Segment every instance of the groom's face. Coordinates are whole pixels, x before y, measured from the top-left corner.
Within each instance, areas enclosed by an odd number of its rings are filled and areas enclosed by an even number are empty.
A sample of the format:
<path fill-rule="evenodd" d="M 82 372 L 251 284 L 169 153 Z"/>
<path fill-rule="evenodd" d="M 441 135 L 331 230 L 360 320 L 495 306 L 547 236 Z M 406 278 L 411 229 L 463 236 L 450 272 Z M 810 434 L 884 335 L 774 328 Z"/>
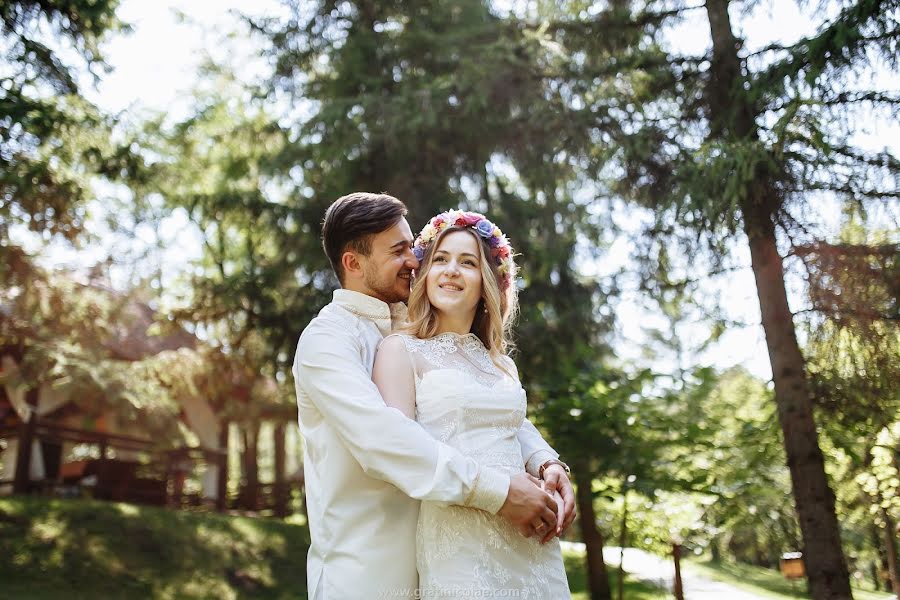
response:
<path fill-rule="evenodd" d="M 406 219 L 401 219 L 392 227 L 373 236 L 370 255 L 359 258 L 363 265 L 364 281 L 367 294 L 388 303 L 405 302 L 409 296 L 412 270 L 418 268 L 419 264 L 412 251 L 413 238 L 410 227 Z"/>

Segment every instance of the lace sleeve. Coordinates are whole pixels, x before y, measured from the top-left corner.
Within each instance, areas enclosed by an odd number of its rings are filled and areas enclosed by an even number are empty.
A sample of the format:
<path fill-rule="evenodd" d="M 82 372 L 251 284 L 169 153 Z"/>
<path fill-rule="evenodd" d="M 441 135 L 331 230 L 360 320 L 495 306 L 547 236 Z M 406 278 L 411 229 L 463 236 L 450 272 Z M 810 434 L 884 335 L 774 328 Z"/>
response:
<path fill-rule="evenodd" d="M 407 334 L 397 333 L 392 333 L 383 339 L 379 344 L 379 348 L 384 344 L 402 344 L 406 351 L 405 354 L 413 372 L 416 386 L 417 388 L 424 372 L 421 353 L 418 350 L 418 345 L 414 342 L 419 341 Z"/>

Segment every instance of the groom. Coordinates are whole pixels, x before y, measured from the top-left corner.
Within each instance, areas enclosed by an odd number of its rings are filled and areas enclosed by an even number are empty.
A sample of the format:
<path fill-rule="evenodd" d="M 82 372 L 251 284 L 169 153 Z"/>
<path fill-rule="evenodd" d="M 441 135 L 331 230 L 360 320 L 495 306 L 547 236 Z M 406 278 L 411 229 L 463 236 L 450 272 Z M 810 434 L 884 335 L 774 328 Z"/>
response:
<path fill-rule="evenodd" d="M 304 441 L 306 490 L 311 540 L 307 563 L 308 593 L 311 600 L 354 600 L 360 598 L 409 598 L 416 597 L 417 578 L 415 554 L 416 525 L 419 499 L 482 509 L 505 518 L 525 536 L 538 535 L 547 540 L 574 520 L 574 496 L 564 465 L 527 420 L 518 435 L 529 474 L 511 476 L 478 463 L 436 440 L 398 410 L 386 406 L 371 378 L 376 346 L 404 318 L 412 271 L 419 265 L 411 250 L 414 237 L 405 218 L 406 208 L 399 200 L 384 194 L 355 193 L 340 198 L 328 208 L 323 226 L 323 246 L 342 287 L 301 334 L 293 367 L 297 396 L 299 422 Z M 534 483 L 536 474 L 544 476 L 546 488 L 559 490 L 564 504 L 560 506 Z"/>

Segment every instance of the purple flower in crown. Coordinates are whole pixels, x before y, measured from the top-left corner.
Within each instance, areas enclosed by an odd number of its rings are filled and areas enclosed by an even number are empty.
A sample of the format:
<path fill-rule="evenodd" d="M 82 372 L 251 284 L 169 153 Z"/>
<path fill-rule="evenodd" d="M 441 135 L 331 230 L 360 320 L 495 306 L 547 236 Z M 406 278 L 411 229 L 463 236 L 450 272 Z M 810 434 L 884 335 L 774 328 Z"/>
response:
<path fill-rule="evenodd" d="M 425 251 L 424 247 L 417 244 L 413 247 L 412 251 L 416 258 L 420 263 L 424 260 Z"/>
<path fill-rule="evenodd" d="M 495 227 L 493 223 L 486 219 L 480 219 L 474 226 L 475 231 L 482 237 L 485 238 L 490 242 L 491 238 L 494 238 L 493 234 Z"/>

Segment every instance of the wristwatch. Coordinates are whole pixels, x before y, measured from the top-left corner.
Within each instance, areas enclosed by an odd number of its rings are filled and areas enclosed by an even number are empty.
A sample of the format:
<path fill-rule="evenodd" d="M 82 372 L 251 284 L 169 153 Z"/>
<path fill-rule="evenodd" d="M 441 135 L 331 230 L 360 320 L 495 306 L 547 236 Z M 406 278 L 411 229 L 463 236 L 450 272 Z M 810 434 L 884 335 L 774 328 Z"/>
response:
<path fill-rule="evenodd" d="M 571 472 L 570 467 L 565 463 L 557 459 L 549 459 L 542 464 L 539 469 L 539 478 L 542 479 L 544 478 L 544 470 L 548 467 L 552 465 L 558 465 L 562 467 L 565 471 L 568 476 Z"/>

